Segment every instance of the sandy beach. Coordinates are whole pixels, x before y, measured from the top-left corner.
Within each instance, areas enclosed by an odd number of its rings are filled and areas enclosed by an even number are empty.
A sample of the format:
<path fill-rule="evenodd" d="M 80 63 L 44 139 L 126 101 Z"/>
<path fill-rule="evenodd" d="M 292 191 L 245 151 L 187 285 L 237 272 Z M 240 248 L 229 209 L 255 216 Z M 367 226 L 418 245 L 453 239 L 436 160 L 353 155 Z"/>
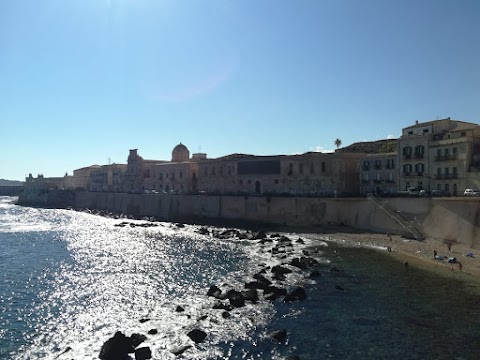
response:
<path fill-rule="evenodd" d="M 420 241 L 407 239 L 398 235 L 381 234 L 364 232 L 347 227 L 339 227 L 323 230 L 315 233 L 308 231 L 304 235 L 321 239 L 326 239 L 347 246 L 355 246 L 372 248 L 382 252 L 402 262 L 408 262 L 408 266 L 421 268 L 436 272 L 446 276 L 455 277 L 461 280 L 476 282 L 480 287 L 480 249 L 474 249 L 460 243 L 452 243 L 449 251 L 448 244 L 442 240 L 434 239 L 427 239 Z M 444 260 L 439 260 L 434 257 L 435 251 L 438 256 L 447 256 Z M 447 258 L 456 258 L 457 263 L 448 263 Z M 473 257 L 467 256 L 468 253 L 473 253 Z"/>

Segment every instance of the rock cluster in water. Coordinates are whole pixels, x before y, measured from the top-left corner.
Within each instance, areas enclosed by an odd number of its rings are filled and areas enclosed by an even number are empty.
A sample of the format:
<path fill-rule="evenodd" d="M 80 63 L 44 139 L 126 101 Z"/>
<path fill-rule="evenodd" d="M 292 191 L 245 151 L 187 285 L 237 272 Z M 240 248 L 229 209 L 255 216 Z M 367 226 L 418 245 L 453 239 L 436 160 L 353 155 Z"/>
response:
<path fill-rule="evenodd" d="M 210 228 L 203 226 L 195 230 L 198 234 L 212 236 L 219 239 L 232 240 L 243 240 L 257 242 L 265 253 L 270 253 L 271 257 L 280 260 L 281 264 L 270 267 L 259 264 L 260 270 L 253 274 L 252 279 L 244 284 L 243 289 L 233 289 L 228 284 L 216 285 L 211 285 L 205 295 L 214 298 L 212 308 L 222 310 L 221 317 L 226 320 L 231 317 L 230 313 L 233 309 L 244 307 L 246 303 L 255 304 L 260 300 L 279 301 L 290 303 L 307 299 L 306 290 L 302 287 L 288 288 L 283 283 L 289 273 L 301 271 L 307 279 L 319 278 L 321 274 L 315 267 L 320 263 L 311 255 L 320 253 L 317 248 L 309 251 L 304 249 L 301 257 L 292 255 L 296 246 L 305 244 L 304 240 L 300 238 L 293 240 L 287 236 L 273 233 L 268 235 L 265 231 L 252 232 L 247 230 Z M 135 354 L 135 360 L 151 359 L 152 355 L 150 347 L 137 347 L 148 338 L 140 334 L 134 334 L 129 337 L 119 331 L 103 344 L 99 356 L 101 360 L 130 359 L 129 354 Z M 175 355 L 181 355 L 196 344 L 200 344 L 208 338 L 208 334 L 198 326 L 184 334 L 191 339 L 192 343 L 171 347 L 170 352 Z M 142 218 L 148 222 L 142 223 L 123 221 L 114 226 L 118 227 L 149 227 L 162 226 L 153 218 Z M 81 209 L 80 211 L 117 219 L 134 219 L 133 217 L 104 211 Z M 288 333 L 286 329 L 278 329 L 269 334 L 272 341 L 280 343 L 287 343 Z M 175 310 L 178 314 L 185 311 L 184 307 L 178 305 Z M 177 223 L 170 226 L 180 229 L 184 228 L 185 224 Z M 158 329 L 150 329 L 147 335 L 154 335 L 158 334 Z M 300 360 L 299 356 L 288 356 L 285 360 Z M 208 314 L 197 318 L 198 323 L 208 318 Z M 340 272 L 339 268 L 331 267 L 330 272 Z M 336 286 L 336 291 L 346 291 L 342 286 Z M 150 318 L 140 319 L 141 324 L 150 321 Z"/>
<path fill-rule="evenodd" d="M 208 235 L 220 239 L 234 239 L 258 242 L 264 252 L 270 253 L 272 257 L 282 260 L 280 265 L 270 266 L 260 266 L 260 270 L 253 275 L 251 280 L 244 283 L 243 289 L 234 289 L 227 284 L 213 285 L 207 290 L 206 295 L 215 299 L 212 308 L 222 311 L 221 315 L 224 320 L 230 318 L 232 309 L 244 307 L 246 303 L 255 304 L 260 300 L 275 301 L 281 301 L 288 303 L 307 300 L 307 291 L 302 287 L 288 288 L 282 285 L 287 275 L 297 271 L 303 272 L 306 278 L 314 278 L 322 275 L 315 267 L 320 263 L 307 251 L 303 249 L 303 256 L 286 256 L 293 251 L 296 245 L 304 245 L 304 240 L 300 238 L 293 240 L 285 235 L 273 234 L 268 234 L 263 231 L 253 232 L 234 229 L 219 230 L 200 227 L 196 232 L 202 235 Z M 123 359 L 127 355 L 135 352 L 135 359 L 151 359 L 151 351 L 147 346 L 137 349 L 131 343 L 133 337 L 145 340 L 145 335 L 133 334 L 130 338 L 117 331 L 114 337 L 105 342 L 100 353 L 100 360 Z M 175 355 L 180 355 L 195 345 L 203 342 L 208 338 L 208 334 L 199 325 L 185 334 L 191 339 L 192 344 L 182 345 L 169 349 Z M 272 341 L 285 344 L 288 339 L 287 329 L 278 329 L 269 334 Z M 143 224 L 136 224 L 125 221 L 115 226 L 121 227 L 130 226 L 143 226 Z M 185 311 L 184 307 L 177 305 L 174 312 L 181 313 Z M 152 329 L 147 333 L 154 336 L 159 330 Z M 299 356 L 291 356 L 284 359 L 299 360 Z M 204 320 L 209 316 L 205 315 L 198 318 L 198 322 Z M 173 227 L 182 228 L 184 224 L 172 224 Z M 331 268 L 330 272 L 340 272 L 338 268 Z M 343 287 L 337 286 L 337 291 L 345 291 Z M 140 319 L 143 324 L 151 319 Z M 313 249 L 312 253 L 319 253 L 318 249 Z M 112 358 L 110 354 L 115 354 Z"/>

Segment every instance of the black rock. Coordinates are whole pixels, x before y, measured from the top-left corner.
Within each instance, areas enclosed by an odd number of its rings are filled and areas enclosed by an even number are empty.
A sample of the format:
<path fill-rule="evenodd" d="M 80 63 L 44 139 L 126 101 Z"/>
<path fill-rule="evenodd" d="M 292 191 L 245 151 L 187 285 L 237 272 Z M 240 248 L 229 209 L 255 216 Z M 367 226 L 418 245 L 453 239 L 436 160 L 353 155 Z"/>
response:
<path fill-rule="evenodd" d="M 301 287 L 299 287 L 295 289 L 284 298 L 284 302 L 291 302 L 304 300 L 307 298 L 305 290 Z"/>
<path fill-rule="evenodd" d="M 311 272 L 309 276 L 310 278 L 314 278 L 322 276 L 321 275 L 321 273 L 317 270 L 315 270 Z"/>
<path fill-rule="evenodd" d="M 200 343 L 204 341 L 207 335 L 204 331 L 197 329 L 195 329 L 186 334 L 189 337 L 196 343 Z"/>
<path fill-rule="evenodd" d="M 269 286 L 269 284 L 263 282 L 257 281 L 252 281 L 254 282 L 245 283 L 245 288 L 248 289 L 261 289 L 263 290 Z"/>
<path fill-rule="evenodd" d="M 253 237 L 254 240 L 258 240 L 267 238 L 267 236 L 265 232 L 261 230 L 257 232 Z"/>
<path fill-rule="evenodd" d="M 339 285 L 335 285 L 335 289 L 339 291 L 345 291 L 345 287 L 344 289 L 343 287 Z"/>
<path fill-rule="evenodd" d="M 258 293 L 257 289 L 248 289 L 241 292 L 241 294 L 245 301 L 249 301 L 253 303 L 256 303 L 258 300 Z"/>
<path fill-rule="evenodd" d="M 179 306 L 177 306 L 175 310 L 177 312 L 184 312 L 185 310 L 183 307 Z"/>
<path fill-rule="evenodd" d="M 236 308 L 245 306 L 245 299 L 242 293 L 239 292 L 235 290 L 229 290 L 227 293 L 227 297 L 229 300 L 232 307 Z"/>
<path fill-rule="evenodd" d="M 301 360 L 299 356 L 289 356 L 284 360 Z"/>
<path fill-rule="evenodd" d="M 272 267 L 271 272 L 275 274 L 283 275 L 285 274 L 292 273 L 292 270 L 289 269 L 281 266 L 279 265 Z"/>
<path fill-rule="evenodd" d="M 140 348 L 139 347 L 136 351 L 135 349 L 135 360 L 147 360 L 152 358 L 152 356 L 151 351 L 149 347 L 144 347 Z"/>
<path fill-rule="evenodd" d="M 145 319 L 140 319 L 139 321 L 140 323 L 144 323 L 150 321 L 150 319 L 148 318 L 143 318 Z"/>
<path fill-rule="evenodd" d="M 271 338 L 272 338 L 277 341 L 283 343 L 287 338 L 287 332 L 284 328 L 283 330 L 279 330 L 275 331 L 274 332 L 270 334 Z"/>
<path fill-rule="evenodd" d="M 219 301 L 216 301 L 212 307 L 214 309 L 219 309 L 228 311 L 232 310 L 232 306 L 231 305 L 227 305 Z"/>
<path fill-rule="evenodd" d="M 130 338 L 132 343 L 133 348 L 135 348 L 139 346 L 140 344 L 146 340 L 147 340 L 147 337 L 144 335 L 136 333 L 133 333 Z"/>
<path fill-rule="evenodd" d="M 105 360 L 115 360 L 122 359 L 128 356 L 128 354 L 134 352 L 134 347 L 131 338 L 125 336 L 122 332 L 118 331 L 114 336 L 105 342 L 102 346 L 99 356 L 100 359 Z"/>
<path fill-rule="evenodd" d="M 225 318 L 225 319 L 230 317 L 231 316 L 229 312 L 228 311 L 224 311 L 223 313 L 222 311 L 222 317 Z"/>
<path fill-rule="evenodd" d="M 214 285 L 212 285 L 209 289 L 207 293 L 207 296 L 210 296 L 219 299 L 221 297 L 222 291 L 221 289 Z"/>
<path fill-rule="evenodd" d="M 147 334 L 154 335 L 158 333 L 158 330 L 156 329 L 151 329 L 147 332 L 149 333 Z"/>
<path fill-rule="evenodd" d="M 287 243 L 291 242 L 291 239 L 286 236 L 282 236 L 278 238 L 278 241 L 281 243 Z"/>

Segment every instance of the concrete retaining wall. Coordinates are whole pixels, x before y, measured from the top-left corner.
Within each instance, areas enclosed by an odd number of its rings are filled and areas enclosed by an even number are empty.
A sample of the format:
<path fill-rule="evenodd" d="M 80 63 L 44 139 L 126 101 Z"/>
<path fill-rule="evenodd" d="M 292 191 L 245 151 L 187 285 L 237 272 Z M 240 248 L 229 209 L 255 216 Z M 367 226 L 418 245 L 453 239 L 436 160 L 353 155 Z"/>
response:
<path fill-rule="evenodd" d="M 88 208 L 130 214 L 137 217 L 152 216 L 164 221 L 183 222 L 226 222 L 267 224 L 287 226 L 316 226 L 342 224 L 374 232 L 389 232 L 395 234 L 406 234 L 405 230 L 373 202 L 367 198 L 303 198 L 289 197 L 169 195 L 135 194 L 90 192 L 76 192 L 73 197 L 57 191 L 57 195 L 51 194 L 31 198 L 38 203 L 29 202 L 25 197 L 20 203 L 40 206 Z M 398 210 L 408 219 L 414 222 L 419 230 L 427 237 L 441 239 L 451 239 L 480 249 L 480 198 L 390 198 L 386 200 L 391 208 Z"/>

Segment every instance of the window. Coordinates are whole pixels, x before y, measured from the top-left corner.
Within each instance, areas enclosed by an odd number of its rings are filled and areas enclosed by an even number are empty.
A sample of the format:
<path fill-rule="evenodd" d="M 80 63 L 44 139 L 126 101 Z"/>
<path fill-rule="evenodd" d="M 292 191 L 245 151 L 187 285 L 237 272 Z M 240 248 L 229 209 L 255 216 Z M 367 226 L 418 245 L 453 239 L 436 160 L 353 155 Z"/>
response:
<path fill-rule="evenodd" d="M 423 132 L 424 134 L 429 132 L 429 130 L 427 129 L 423 129 Z"/>
<path fill-rule="evenodd" d="M 315 170 L 314 172 L 314 164 L 312 163 L 310 163 L 310 174 L 314 174 Z"/>
<path fill-rule="evenodd" d="M 216 174 L 216 168 L 214 167 L 212 167 L 212 175 L 215 176 Z"/>
<path fill-rule="evenodd" d="M 404 157 L 409 158 L 410 158 L 410 157 L 412 153 L 412 148 L 409 146 L 407 146 L 403 148 L 403 153 Z"/>
<path fill-rule="evenodd" d="M 437 178 L 440 178 L 441 176 L 441 168 L 437 168 Z"/>
<path fill-rule="evenodd" d="M 444 186 L 444 190 L 445 192 L 449 192 L 449 184 L 445 184 Z"/>
<path fill-rule="evenodd" d="M 412 170 L 412 165 L 410 164 L 405 164 L 403 167 L 403 171 L 405 175 L 409 176 Z"/>
<path fill-rule="evenodd" d="M 302 174 L 303 174 L 304 165 L 303 164 L 299 164 L 299 173 Z"/>
<path fill-rule="evenodd" d="M 455 179 L 457 176 L 457 167 L 453 167 L 452 170 L 452 174 Z"/>
<path fill-rule="evenodd" d="M 321 167 L 321 172 L 324 173 L 325 173 L 326 169 L 326 165 L 325 162 L 322 162 Z"/>
<path fill-rule="evenodd" d="M 293 175 L 293 164 L 291 163 L 289 163 L 288 171 L 288 175 L 290 176 Z"/>
<path fill-rule="evenodd" d="M 163 173 L 160 173 L 159 175 L 159 179 L 162 180 L 163 180 Z"/>
<path fill-rule="evenodd" d="M 445 176 L 448 177 L 449 173 L 449 168 L 447 167 L 443 170 L 445 170 Z"/>
<path fill-rule="evenodd" d="M 180 171 L 179 176 L 181 178 L 183 178 L 183 173 L 184 172 Z"/>
<path fill-rule="evenodd" d="M 393 181 L 393 173 L 388 173 L 388 179 L 389 181 Z"/>
<path fill-rule="evenodd" d="M 445 148 L 444 151 L 445 158 L 448 158 L 449 153 L 449 149 L 447 148 Z"/>
<path fill-rule="evenodd" d="M 173 171 L 172 174 L 171 179 L 174 180 L 175 179 L 175 175 Z"/>
<path fill-rule="evenodd" d="M 279 184 L 279 180 L 277 179 L 275 179 L 274 182 L 275 184 Z"/>
<path fill-rule="evenodd" d="M 466 136 L 466 132 L 461 132 L 461 136 L 464 137 Z"/>
<path fill-rule="evenodd" d="M 232 172 L 232 167 L 229 165 L 227 168 L 227 174 L 230 176 Z"/>
<path fill-rule="evenodd" d="M 224 166 L 222 166 L 224 165 L 220 166 L 220 175 L 223 175 L 223 170 Z"/>
<path fill-rule="evenodd" d="M 207 176 L 208 176 L 208 167 L 205 167 L 204 170 L 204 175 Z"/>
<path fill-rule="evenodd" d="M 452 154 L 455 155 L 457 154 L 457 147 L 453 147 L 452 150 Z"/>
<path fill-rule="evenodd" d="M 408 131 L 408 135 L 413 135 L 413 131 Z"/>

